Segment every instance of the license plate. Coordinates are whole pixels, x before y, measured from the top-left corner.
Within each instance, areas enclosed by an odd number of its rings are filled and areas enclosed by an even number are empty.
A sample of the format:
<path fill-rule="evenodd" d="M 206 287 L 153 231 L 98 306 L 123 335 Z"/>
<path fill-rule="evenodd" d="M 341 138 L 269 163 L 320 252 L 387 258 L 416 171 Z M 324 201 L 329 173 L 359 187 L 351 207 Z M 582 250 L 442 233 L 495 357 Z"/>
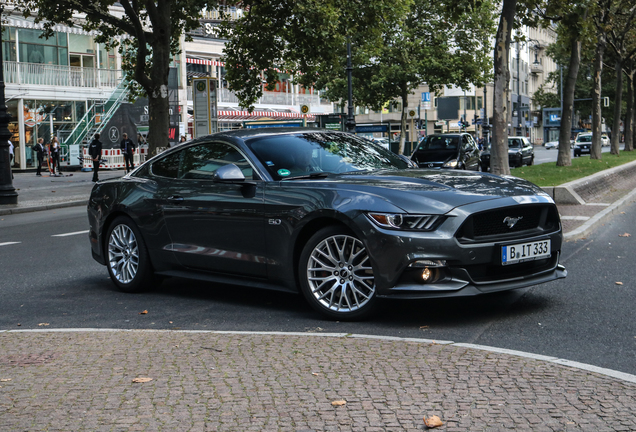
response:
<path fill-rule="evenodd" d="M 551 255 L 551 242 L 548 238 L 548 240 L 514 244 L 510 245 L 502 246 L 502 265 L 506 265 L 550 257 Z"/>

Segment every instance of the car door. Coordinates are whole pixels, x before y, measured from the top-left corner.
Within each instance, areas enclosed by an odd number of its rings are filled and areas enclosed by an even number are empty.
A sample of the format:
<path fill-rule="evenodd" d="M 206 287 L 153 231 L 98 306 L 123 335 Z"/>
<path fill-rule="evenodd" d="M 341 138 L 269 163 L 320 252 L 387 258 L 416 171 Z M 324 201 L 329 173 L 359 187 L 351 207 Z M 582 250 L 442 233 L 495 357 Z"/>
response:
<path fill-rule="evenodd" d="M 263 182 L 255 179 L 253 168 L 243 153 L 236 146 L 221 142 L 209 142 L 187 147 L 180 152 L 178 175 L 162 188 L 164 219 L 172 241 L 172 249 L 179 263 L 187 268 L 264 278 L 267 274 L 264 237 L 263 200 Z M 245 176 L 246 182 L 225 183 L 213 180 L 216 169 L 231 163 L 237 165 Z"/>

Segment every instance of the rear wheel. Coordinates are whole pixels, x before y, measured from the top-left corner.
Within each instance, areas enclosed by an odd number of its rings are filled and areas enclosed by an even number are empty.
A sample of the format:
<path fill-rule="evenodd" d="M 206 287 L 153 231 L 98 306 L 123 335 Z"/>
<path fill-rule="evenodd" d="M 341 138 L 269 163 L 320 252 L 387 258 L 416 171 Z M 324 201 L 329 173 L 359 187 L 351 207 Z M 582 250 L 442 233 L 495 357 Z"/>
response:
<path fill-rule="evenodd" d="M 299 269 L 299 276 L 301 288 L 304 296 L 314 309 L 334 319 L 345 320 L 361 319 L 368 316 L 374 311 L 377 301 L 373 267 L 364 244 L 356 237 L 343 227 L 332 226 L 321 229 L 311 237 L 305 246 L 300 258 Z"/>
<path fill-rule="evenodd" d="M 146 247 L 140 232 L 136 225 L 129 217 L 119 216 L 113 222 L 108 229 L 106 238 L 107 242 L 106 246 L 107 266 L 111 279 L 122 292 L 139 292 L 149 287 L 153 281 L 153 274 Z"/>

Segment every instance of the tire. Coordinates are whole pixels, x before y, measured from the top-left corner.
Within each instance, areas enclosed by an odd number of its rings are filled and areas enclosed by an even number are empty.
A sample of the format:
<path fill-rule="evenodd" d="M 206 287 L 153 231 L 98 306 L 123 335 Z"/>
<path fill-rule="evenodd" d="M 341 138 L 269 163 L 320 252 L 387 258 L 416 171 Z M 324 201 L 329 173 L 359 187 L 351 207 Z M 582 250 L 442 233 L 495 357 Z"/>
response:
<path fill-rule="evenodd" d="M 130 218 L 123 216 L 118 216 L 111 224 L 107 231 L 105 248 L 106 264 L 111 279 L 120 291 L 130 293 L 141 292 L 148 288 L 155 282 L 151 265 L 145 243 L 138 228 Z"/>
<path fill-rule="evenodd" d="M 330 226 L 322 229 L 312 236 L 306 244 L 301 254 L 299 265 L 299 276 L 301 291 L 309 303 L 314 309 L 330 318 L 340 320 L 355 320 L 369 317 L 375 310 L 377 306 L 377 298 L 374 277 L 374 270 L 364 244 L 347 229 L 337 226 Z"/>
<path fill-rule="evenodd" d="M 528 166 L 532 166 L 534 163 L 534 156 L 532 156 L 529 161 L 527 165 Z"/>

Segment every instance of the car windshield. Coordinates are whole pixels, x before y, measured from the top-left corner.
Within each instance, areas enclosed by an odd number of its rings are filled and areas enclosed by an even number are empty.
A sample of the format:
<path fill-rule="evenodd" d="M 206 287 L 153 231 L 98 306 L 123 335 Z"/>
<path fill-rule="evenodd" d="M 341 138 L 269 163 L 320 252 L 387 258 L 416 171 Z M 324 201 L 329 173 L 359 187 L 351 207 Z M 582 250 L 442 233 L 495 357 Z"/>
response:
<path fill-rule="evenodd" d="M 584 136 L 579 136 L 577 140 L 579 142 L 591 142 L 592 140 L 592 135 L 582 135 Z"/>
<path fill-rule="evenodd" d="M 274 180 L 307 176 L 313 173 L 338 173 L 356 171 L 367 171 L 379 169 L 405 169 L 409 167 L 408 163 L 397 155 L 363 138 L 347 134 L 318 131 L 302 132 L 271 136 L 260 136 L 245 140 L 248 146 L 267 169 Z"/>
<path fill-rule="evenodd" d="M 417 151 L 438 150 L 458 150 L 459 137 L 455 136 L 445 136 L 429 135 L 423 139 L 417 147 Z"/>
<path fill-rule="evenodd" d="M 510 139 L 509 138 L 508 143 L 509 148 L 521 148 L 522 146 L 522 141 L 519 139 Z"/>

